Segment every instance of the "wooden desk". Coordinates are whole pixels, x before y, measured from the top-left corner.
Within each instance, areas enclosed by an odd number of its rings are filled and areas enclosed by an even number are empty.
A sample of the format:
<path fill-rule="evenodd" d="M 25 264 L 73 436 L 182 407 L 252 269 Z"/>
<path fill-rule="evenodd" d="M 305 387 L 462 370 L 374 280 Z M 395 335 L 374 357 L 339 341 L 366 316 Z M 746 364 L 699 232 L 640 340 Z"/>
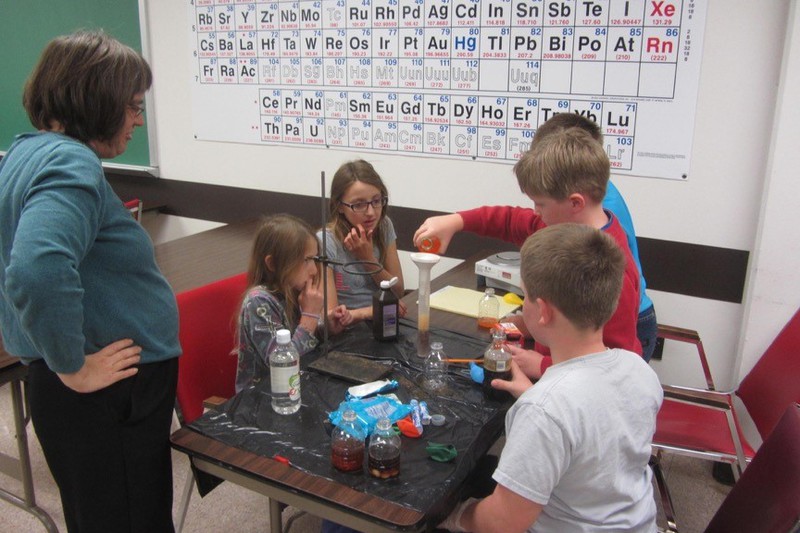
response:
<path fill-rule="evenodd" d="M 50 516 L 36 504 L 31 468 L 26 429 L 28 419 L 25 413 L 25 402 L 22 390 L 22 381 L 27 374 L 27 367 L 6 352 L 0 340 L 0 387 L 8 383 L 11 387 L 12 401 L 18 452 L 18 457 L 13 457 L 0 452 L 0 471 L 22 482 L 24 496 L 20 497 L 4 489 L 0 489 L 0 498 L 28 512 L 40 520 L 48 532 L 57 533 L 58 529 Z"/>
<path fill-rule="evenodd" d="M 256 230 L 259 226 L 259 220 L 255 219 L 226 225 L 154 246 L 156 261 L 175 293 L 181 292 L 246 271 Z"/>
<path fill-rule="evenodd" d="M 451 286 L 474 289 L 482 291 L 486 288 L 477 284 L 477 278 L 474 269 L 475 262 L 486 258 L 497 250 L 479 250 L 460 264 L 431 280 L 431 294 L 444 287 Z M 484 340 L 488 343 L 491 339 L 490 330 L 478 327 L 476 318 L 430 308 L 430 327 L 443 329 L 461 334 L 471 338 Z M 401 299 L 408 309 L 405 319 L 416 324 L 418 319 L 417 291 L 413 291 Z"/>

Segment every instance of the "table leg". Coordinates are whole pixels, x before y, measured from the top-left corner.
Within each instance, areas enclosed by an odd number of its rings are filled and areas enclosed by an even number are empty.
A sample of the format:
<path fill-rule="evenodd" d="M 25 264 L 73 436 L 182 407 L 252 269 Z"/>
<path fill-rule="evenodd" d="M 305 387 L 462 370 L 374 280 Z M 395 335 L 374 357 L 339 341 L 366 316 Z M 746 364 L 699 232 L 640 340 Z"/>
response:
<path fill-rule="evenodd" d="M 24 402 L 20 384 L 20 380 L 12 380 L 10 383 L 19 458 L 19 478 L 23 484 L 24 498 L 22 499 L 0 488 L 0 498 L 21 508 L 35 516 L 45 527 L 49 533 L 58 533 L 58 529 L 49 515 L 36 504 L 33 483 L 28 445 L 25 418 L 23 407 Z"/>

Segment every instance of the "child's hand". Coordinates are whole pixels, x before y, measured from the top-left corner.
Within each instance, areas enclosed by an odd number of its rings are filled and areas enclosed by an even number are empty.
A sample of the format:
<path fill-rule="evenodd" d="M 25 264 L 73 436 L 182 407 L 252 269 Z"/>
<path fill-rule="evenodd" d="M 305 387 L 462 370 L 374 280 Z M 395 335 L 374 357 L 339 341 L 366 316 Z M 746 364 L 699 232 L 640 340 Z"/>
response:
<path fill-rule="evenodd" d="M 491 386 L 495 389 L 509 392 L 514 398 L 518 398 L 528 389 L 533 385 L 531 381 L 520 368 L 516 361 L 512 359 L 511 364 L 512 379 L 509 381 L 498 379 L 492 380 Z"/>
<path fill-rule="evenodd" d="M 298 302 L 301 312 L 305 312 L 317 315 L 320 315 L 323 305 L 323 292 L 321 288 L 320 279 L 317 275 L 307 281 L 303 289 L 298 296 Z"/>
<path fill-rule="evenodd" d="M 399 315 L 401 318 L 406 316 L 407 312 L 407 308 L 405 304 L 400 300 L 398 300 L 398 309 Z"/>
<path fill-rule="evenodd" d="M 343 305 L 338 305 L 328 313 L 328 322 L 331 333 L 336 334 L 341 332 L 348 326 L 353 323 L 353 317 L 350 311 Z"/>
<path fill-rule="evenodd" d="M 455 233 L 463 229 L 463 220 L 459 214 L 450 214 L 427 218 L 423 223 L 416 231 L 413 238 L 414 246 L 419 248 L 420 244 L 423 239 L 436 237 L 440 240 L 441 246 L 439 251 L 441 254 L 445 253 L 450 242 Z"/>
<path fill-rule="evenodd" d="M 345 238 L 343 242 L 345 249 L 352 253 L 358 260 L 365 261 L 375 261 L 373 242 L 372 238 L 373 234 L 373 230 L 365 231 L 362 225 L 358 224 L 352 228 Z"/>
<path fill-rule="evenodd" d="M 508 349 L 511 351 L 513 360 L 519 367 L 522 372 L 528 377 L 533 379 L 537 379 L 541 378 L 541 364 L 544 357 L 542 354 L 533 350 L 526 350 L 513 345 L 507 345 Z"/>

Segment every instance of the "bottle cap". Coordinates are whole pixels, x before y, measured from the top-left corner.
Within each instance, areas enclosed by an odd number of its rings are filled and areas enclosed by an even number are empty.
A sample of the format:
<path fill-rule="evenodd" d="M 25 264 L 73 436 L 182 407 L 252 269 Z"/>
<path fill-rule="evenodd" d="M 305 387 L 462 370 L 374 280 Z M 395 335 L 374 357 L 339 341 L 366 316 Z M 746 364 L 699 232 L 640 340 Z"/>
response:
<path fill-rule="evenodd" d="M 431 349 L 434 350 L 441 350 L 443 349 L 443 345 L 441 342 L 435 341 L 430 344 Z"/>
<path fill-rule="evenodd" d="M 287 329 L 281 329 L 277 331 L 276 340 L 278 344 L 288 344 L 291 340 L 291 332 Z"/>
<path fill-rule="evenodd" d="M 435 415 L 431 415 L 431 423 L 435 426 L 441 426 L 445 424 L 446 420 L 444 415 L 440 414 L 433 414 Z"/>
<path fill-rule="evenodd" d="M 389 289 L 397 283 L 398 279 L 397 277 L 394 277 L 389 280 L 385 280 L 381 281 L 380 285 L 381 289 L 387 290 Z"/>

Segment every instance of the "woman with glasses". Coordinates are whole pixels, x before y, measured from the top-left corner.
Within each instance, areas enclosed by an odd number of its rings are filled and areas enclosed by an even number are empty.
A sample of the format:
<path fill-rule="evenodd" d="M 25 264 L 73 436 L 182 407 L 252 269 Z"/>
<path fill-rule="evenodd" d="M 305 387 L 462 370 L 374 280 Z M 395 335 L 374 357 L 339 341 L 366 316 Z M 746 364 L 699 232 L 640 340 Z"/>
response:
<path fill-rule="evenodd" d="M 397 276 L 398 282 L 391 288 L 399 298 L 404 292 L 403 277 L 396 244 L 396 234 L 392 223 L 387 215 L 388 193 L 385 185 L 373 166 L 365 160 L 355 160 L 343 164 L 336 172 L 331 184 L 329 211 L 330 221 L 326 229 L 326 254 L 329 260 L 339 264 L 331 264 L 328 273 L 328 306 L 331 310 L 341 303 L 349 309 L 354 322 L 372 318 L 372 294 L 379 289 L 380 282 Z M 377 263 L 381 266 L 380 270 L 372 265 L 363 265 L 361 274 L 354 273 L 359 267 L 343 267 L 343 264 L 359 261 Z M 321 240 L 321 231 L 317 235 Z"/>
<path fill-rule="evenodd" d="M 137 127 L 144 125 L 142 101 L 151 84 L 151 70 L 140 54 L 102 32 L 79 32 L 54 39 L 47 45 L 26 84 L 22 101 L 35 131 L 19 135 L 0 162 L 0 328 L 7 351 L 28 365 L 28 390 L 32 420 L 50 470 L 59 489 L 67 528 L 71 532 L 172 532 L 172 472 L 169 437 L 180 353 L 177 308 L 172 290 L 156 265 L 152 242 L 106 181 L 100 160 L 123 154 Z"/>

